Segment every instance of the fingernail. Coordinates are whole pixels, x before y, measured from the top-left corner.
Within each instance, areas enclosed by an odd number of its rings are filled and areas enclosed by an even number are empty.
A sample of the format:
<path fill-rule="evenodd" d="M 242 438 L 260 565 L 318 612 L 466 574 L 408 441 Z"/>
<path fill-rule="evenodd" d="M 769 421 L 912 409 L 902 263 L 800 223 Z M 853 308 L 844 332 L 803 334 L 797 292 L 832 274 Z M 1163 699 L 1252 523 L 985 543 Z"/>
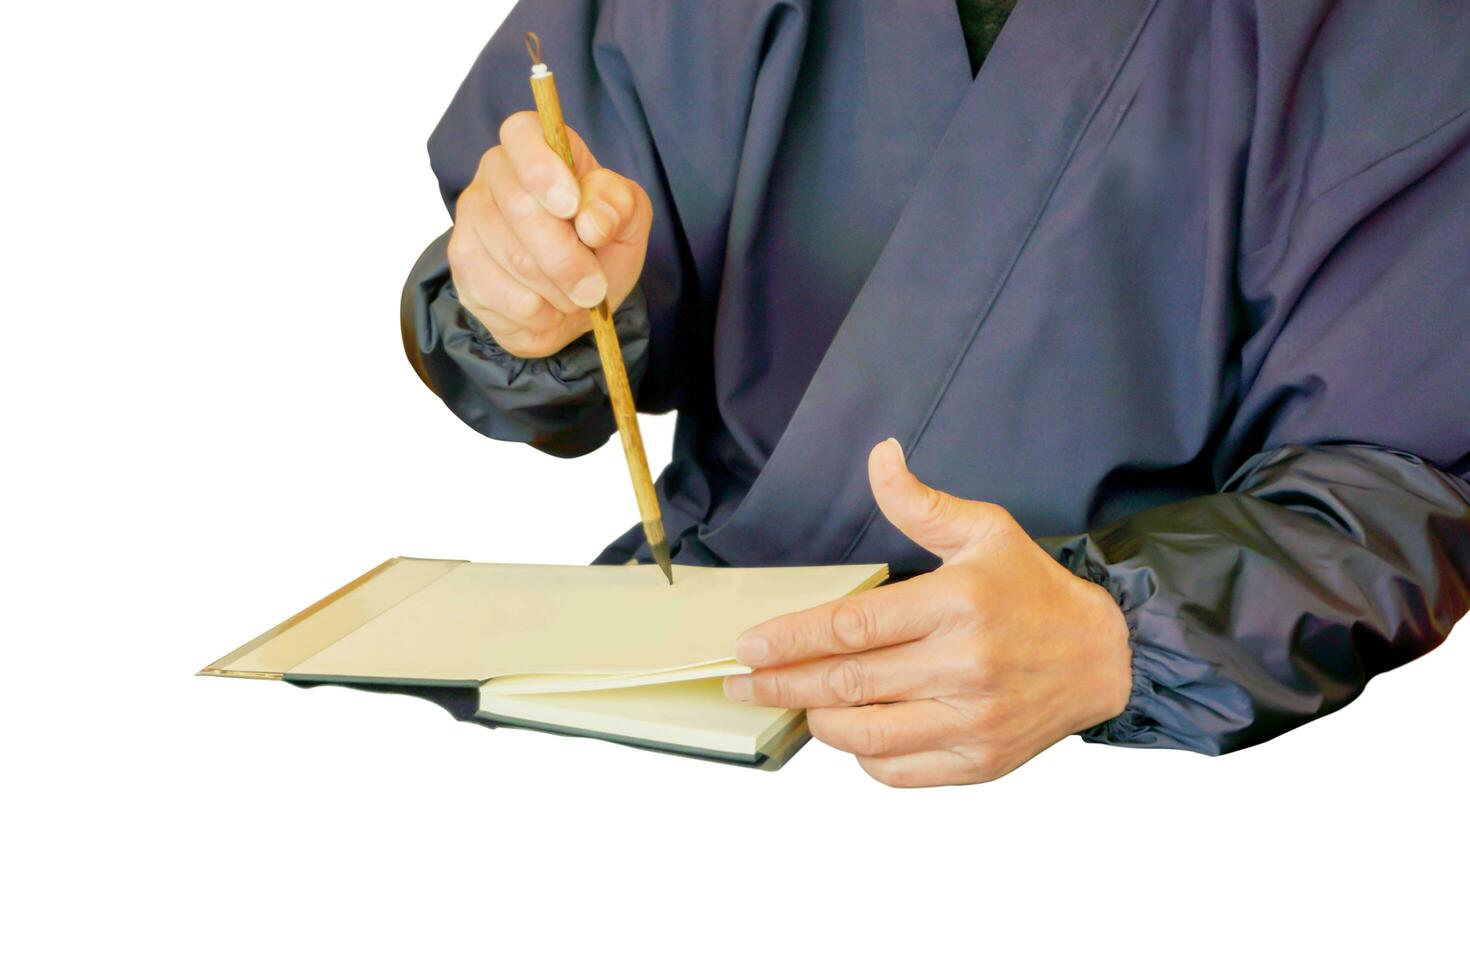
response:
<path fill-rule="evenodd" d="M 570 297 L 574 303 L 580 307 L 589 308 L 596 306 L 605 296 L 607 287 L 605 278 L 600 274 L 594 274 L 586 277 L 578 282 L 571 291 Z"/>
<path fill-rule="evenodd" d="M 547 191 L 546 200 L 548 208 L 554 215 L 564 218 L 570 218 L 576 213 L 578 206 L 578 194 L 563 184 L 555 184 Z"/>
<path fill-rule="evenodd" d="M 740 637 L 735 644 L 734 651 L 735 657 L 740 663 L 750 666 L 761 664 L 768 658 L 770 651 L 770 642 L 765 636 L 758 634 L 747 634 Z"/>
<path fill-rule="evenodd" d="M 906 466 L 906 458 L 902 446 L 897 439 L 893 437 L 889 437 L 885 442 L 892 445 L 898 456 L 899 462 Z"/>
<path fill-rule="evenodd" d="M 723 683 L 724 692 L 727 699 L 739 702 L 750 702 L 753 698 L 753 682 L 750 676 L 746 674 L 726 676 Z"/>

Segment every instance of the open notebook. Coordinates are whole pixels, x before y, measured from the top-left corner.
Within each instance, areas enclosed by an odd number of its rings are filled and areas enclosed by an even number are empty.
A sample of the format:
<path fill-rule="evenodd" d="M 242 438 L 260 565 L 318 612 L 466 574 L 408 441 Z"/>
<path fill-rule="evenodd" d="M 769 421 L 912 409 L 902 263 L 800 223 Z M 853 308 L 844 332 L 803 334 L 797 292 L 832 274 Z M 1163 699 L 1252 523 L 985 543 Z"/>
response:
<path fill-rule="evenodd" d="M 718 678 L 747 670 L 730 657 L 735 638 L 746 629 L 777 615 L 817 605 L 879 584 L 888 574 L 883 565 L 753 568 L 676 567 L 673 587 L 654 566 L 538 566 L 395 557 L 205 668 L 203 675 L 291 680 L 304 686 L 334 684 L 416 694 L 437 701 L 461 719 L 598 737 L 640 746 L 768 767 L 782 764 L 806 739 L 802 712 L 729 703 Z"/>

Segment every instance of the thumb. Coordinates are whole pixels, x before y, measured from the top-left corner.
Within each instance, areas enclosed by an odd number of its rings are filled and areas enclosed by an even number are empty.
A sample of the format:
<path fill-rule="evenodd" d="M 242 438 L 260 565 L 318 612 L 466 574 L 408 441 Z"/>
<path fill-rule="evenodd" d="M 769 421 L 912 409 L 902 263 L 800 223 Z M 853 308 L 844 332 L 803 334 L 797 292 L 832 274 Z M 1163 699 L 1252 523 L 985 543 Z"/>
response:
<path fill-rule="evenodd" d="M 646 253 L 652 217 L 652 206 L 648 195 L 637 183 L 609 170 L 600 168 L 591 171 L 582 178 L 582 208 L 575 220 L 575 229 L 582 242 L 594 251 L 608 281 L 610 307 L 615 308 L 632 288 L 640 276 Z"/>
<path fill-rule="evenodd" d="M 871 452 L 868 464 L 870 481 L 875 500 L 885 516 L 903 535 L 946 561 L 981 537 L 989 525 L 991 505 L 955 497 L 924 484 L 908 469 L 901 446 L 896 439 L 890 438 L 876 445 Z"/>

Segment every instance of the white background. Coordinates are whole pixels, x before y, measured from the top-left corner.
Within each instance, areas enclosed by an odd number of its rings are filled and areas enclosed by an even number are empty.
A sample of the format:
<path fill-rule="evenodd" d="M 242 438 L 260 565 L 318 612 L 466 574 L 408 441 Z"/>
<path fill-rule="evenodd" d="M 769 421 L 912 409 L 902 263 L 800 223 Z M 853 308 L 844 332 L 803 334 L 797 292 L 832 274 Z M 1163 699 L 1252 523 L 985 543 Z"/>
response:
<path fill-rule="evenodd" d="M 12 978 L 110 973 L 167 977 L 715 975 L 809 971 L 1162 976 L 1352 972 L 1463 976 L 1468 834 L 1463 746 L 1470 626 L 1430 657 L 1376 681 L 1359 704 L 1276 742 L 1223 759 L 1065 743 L 992 786 L 899 792 L 869 781 L 849 758 L 815 743 L 776 775 L 711 765 L 597 743 L 465 725 L 416 700 L 192 676 L 195 669 L 390 555 L 582 563 L 634 519 L 617 447 L 571 462 L 484 440 L 456 420 L 412 375 L 398 342 L 398 288 L 418 250 L 447 224 L 423 151 L 425 137 L 505 7 L 502 3 L 332 4 L 298 3 L 33 5 L 8 13 L 0 44 L 4 131 L 3 182 L 5 548 L 0 970 Z M 667 459 L 671 419 L 644 420 L 656 467 Z"/>

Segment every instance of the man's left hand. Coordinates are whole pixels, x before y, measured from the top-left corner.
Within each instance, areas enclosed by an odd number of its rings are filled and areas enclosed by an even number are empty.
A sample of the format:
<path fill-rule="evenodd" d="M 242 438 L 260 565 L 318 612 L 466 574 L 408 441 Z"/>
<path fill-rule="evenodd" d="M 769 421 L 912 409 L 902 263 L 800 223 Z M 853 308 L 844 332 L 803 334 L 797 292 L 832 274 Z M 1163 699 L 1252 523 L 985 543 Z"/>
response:
<path fill-rule="evenodd" d="M 1072 574 L 1044 552 L 1000 505 L 955 498 L 922 484 L 907 468 L 898 442 L 888 439 L 869 454 L 869 476 L 876 501 L 886 517 L 909 538 L 944 560 L 932 573 L 772 620 L 748 631 L 736 642 L 736 657 L 754 672 L 725 678 L 726 696 L 744 703 L 806 708 L 813 736 L 853 755 L 870 775 L 892 786 L 920 786 L 983 782 L 1005 775 L 1064 737 L 1112 718 L 1125 709 L 1131 688 L 1131 653 L 1123 614 L 1106 590 Z"/>

